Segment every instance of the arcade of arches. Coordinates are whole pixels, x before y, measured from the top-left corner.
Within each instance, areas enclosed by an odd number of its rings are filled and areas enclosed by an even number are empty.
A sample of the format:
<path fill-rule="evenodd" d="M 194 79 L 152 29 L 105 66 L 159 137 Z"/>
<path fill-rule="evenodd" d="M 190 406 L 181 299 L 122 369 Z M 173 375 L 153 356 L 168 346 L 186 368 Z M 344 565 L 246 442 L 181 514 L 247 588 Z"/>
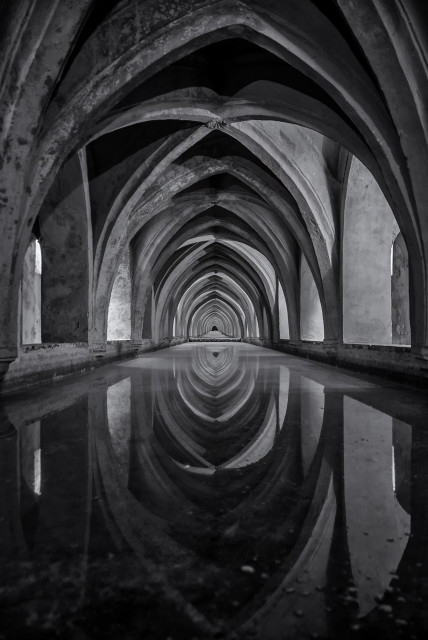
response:
<path fill-rule="evenodd" d="M 0 0 L 0 574 L 1 639 L 128 640 L 236 640 L 426 638 L 428 633 L 428 426 L 428 187 L 428 3 L 424 0 Z"/>
<path fill-rule="evenodd" d="M 215 325 L 220 335 L 334 363 L 426 378 L 428 369 L 428 198 L 425 169 L 427 165 L 426 10 L 418 0 L 355 3 L 348 0 L 276 0 L 190 0 L 178 3 L 143 0 L 84 0 L 41 4 L 20 0 L 2 8 L 2 189 L 0 356 L 5 390 L 145 351 L 204 337 Z"/>

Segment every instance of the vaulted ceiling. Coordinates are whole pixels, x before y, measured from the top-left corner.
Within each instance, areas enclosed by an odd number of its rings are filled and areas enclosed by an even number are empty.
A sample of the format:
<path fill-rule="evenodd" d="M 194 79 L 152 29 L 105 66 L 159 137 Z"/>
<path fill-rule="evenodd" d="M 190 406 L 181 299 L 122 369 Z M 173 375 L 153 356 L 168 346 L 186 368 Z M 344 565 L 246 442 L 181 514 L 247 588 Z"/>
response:
<path fill-rule="evenodd" d="M 174 317 L 182 332 L 202 331 L 218 313 L 230 329 L 247 326 L 248 335 L 274 337 L 279 287 L 286 298 L 291 340 L 299 336 L 299 264 L 303 254 L 315 282 L 323 312 L 325 340 L 337 340 L 341 333 L 340 263 L 343 210 L 350 160 L 355 155 L 373 173 L 396 217 L 412 258 L 411 274 L 412 328 L 415 346 L 427 344 L 427 279 L 425 259 L 428 238 L 427 193 L 419 168 L 428 158 L 426 111 L 421 90 L 424 40 L 420 33 L 425 11 L 418 2 L 397 2 L 393 10 L 386 0 L 357 5 L 349 0 L 240 0 L 165 2 L 154 0 L 83 0 L 38 6 L 24 0 L 5 7 L 5 59 L 2 108 L 7 112 L 3 127 L 5 187 L 3 198 L 10 210 L 2 240 L 5 282 L 2 324 L 4 353 L 13 353 L 15 339 L 13 317 L 23 256 L 38 216 L 55 203 L 56 208 L 78 187 L 83 189 L 89 238 L 89 344 L 105 341 L 108 303 L 117 268 L 129 247 L 132 255 L 133 339 L 144 334 L 149 299 L 154 298 L 153 316 L 158 339 L 171 334 Z M 76 159 L 81 174 L 69 168 Z"/>

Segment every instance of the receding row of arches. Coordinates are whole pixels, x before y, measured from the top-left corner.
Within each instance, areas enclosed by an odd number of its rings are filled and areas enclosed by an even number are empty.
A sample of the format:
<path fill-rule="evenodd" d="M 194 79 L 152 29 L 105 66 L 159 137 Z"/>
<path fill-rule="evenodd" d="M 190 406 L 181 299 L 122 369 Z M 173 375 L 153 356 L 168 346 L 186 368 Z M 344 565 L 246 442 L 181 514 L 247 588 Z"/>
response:
<path fill-rule="evenodd" d="M 278 270 L 262 252 L 247 242 L 235 239 L 236 235 L 219 233 L 220 219 L 205 213 L 199 221 L 206 234 L 188 238 L 188 228 L 184 229 L 185 241 L 172 252 L 161 252 L 150 276 L 145 283 L 148 288 L 143 306 L 138 300 L 142 292 L 135 289 L 131 260 L 135 252 L 135 242 L 126 248 L 118 265 L 110 295 L 107 316 L 107 340 L 118 341 L 142 338 L 160 342 L 164 339 L 202 337 L 213 323 L 227 337 L 259 338 L 275 342 L 290 339 L 288 306 Z M 396 344 L 409 345 L 410 339 L 408 252 L 392 212 L 374 178 L 362 164 L 354 160 L 349 177 L 343 227 L 343 338 L 345 343 Z M 42 267 L 42 251 L 40 241 L 33 236 L 26 253 L 21 289 L 21 344 L 37 344 L 42 342 Z M 323 309 L 315 280 L 305 256 L 301 252 L 299 272 L 300 339 L 308 341 L 322 341 L 324 337 Z M 138 329 L 133 329 L 133 297 L 137 299 L 135 306 L 145 313 Z M 247 285 L 252 280 L 255 284 L 252 288 Z"/>
<path fill-rule="evenodd" d="M 2 195 L 7 211 L 1 245 L 3 285 L 0 290 L 0 347 L 2 371 L 26 353 L 21 345 L 63 343 L 87 347 L 87 362 L 106 353 L 108 342 L 129 342 L 133 350 L 161 346 L 203 335 L 215 325 L 221 333 L 266 345 L 321 343 L 323 353 L 333 355 L 343 344 L 412 345 L 412 367 L 420 372 L 428 347 L 428 311 L 426 249 L 428 235 L 426 183 L 421 170 L 428 158 L 424 114 L 424 42 L 419 38 L 420 16 L 417 9 L 394 8 L 394 38 L 389 27 L 392 9 L 383 2 L 358 8 L 347 2 L 319 2 L 243 0 L 167 2 L 156 10 L 152 2 L 82 0 L 77 7 L 34 8 L 27 16 L 24 0 L 17 1 L 13 20 L 5 19 L 6 43 L 26 38 L 26 47 L 6 47 L 4 59 L 21 72 L 19 92 L 13 82 L 3 84 L 5 179 Z M 366 35 L 365 24 L 371 24 L 383 35 L 381 51 Z M 37 245 L 44 269 L 37 273 L 34 258 Z M 23 21 L 23 33 L 13 29 Z"/>

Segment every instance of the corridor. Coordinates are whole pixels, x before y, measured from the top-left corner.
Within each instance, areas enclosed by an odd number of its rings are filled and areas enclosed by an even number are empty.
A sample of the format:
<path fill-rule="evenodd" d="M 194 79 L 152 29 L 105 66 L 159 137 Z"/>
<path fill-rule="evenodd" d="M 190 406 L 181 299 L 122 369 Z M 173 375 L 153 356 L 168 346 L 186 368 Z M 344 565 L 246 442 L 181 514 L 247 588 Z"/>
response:
<path fill-rule="evenodd" d="M 0 640 L 196 640 L 415 639 L 428 637 L 428 465 L 427 400 L 428 367 L 428 2 L 415 0 L 5 0 L 0 15 Z"/>
<path fill-rule="evenodd" d="M 129 639 L 184 640 L 214 638 L 268 640 L 301 638 L 420 638 L 428 632 L 426 539 L 428 522 L 427 483 L 428 431 L 426 421 L 428 399 L 422 391 L 240 342 L 195 342 L 141 355 L 137 358 L 4 396 L 0 444 L 1 530 L 1 637 L 7 639 Z"/>

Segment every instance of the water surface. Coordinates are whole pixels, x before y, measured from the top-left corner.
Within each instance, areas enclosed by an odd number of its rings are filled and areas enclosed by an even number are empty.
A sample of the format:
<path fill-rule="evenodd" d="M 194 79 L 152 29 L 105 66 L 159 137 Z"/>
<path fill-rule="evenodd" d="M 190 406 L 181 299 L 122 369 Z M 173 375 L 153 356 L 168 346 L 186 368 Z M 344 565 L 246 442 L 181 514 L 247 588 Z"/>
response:
<path fill-rule="evenodd" d="M 249 638 L 269 640 L 288 638 L 426 637 L 426 615 L 428 519 L 427 490 L 428 463 L 427 398 L 419 391 L 240 343 L 197 343 L 176 347 L 5 397 L 0 442 L 1 529 L 1 638 L 134 639 Z"/>

